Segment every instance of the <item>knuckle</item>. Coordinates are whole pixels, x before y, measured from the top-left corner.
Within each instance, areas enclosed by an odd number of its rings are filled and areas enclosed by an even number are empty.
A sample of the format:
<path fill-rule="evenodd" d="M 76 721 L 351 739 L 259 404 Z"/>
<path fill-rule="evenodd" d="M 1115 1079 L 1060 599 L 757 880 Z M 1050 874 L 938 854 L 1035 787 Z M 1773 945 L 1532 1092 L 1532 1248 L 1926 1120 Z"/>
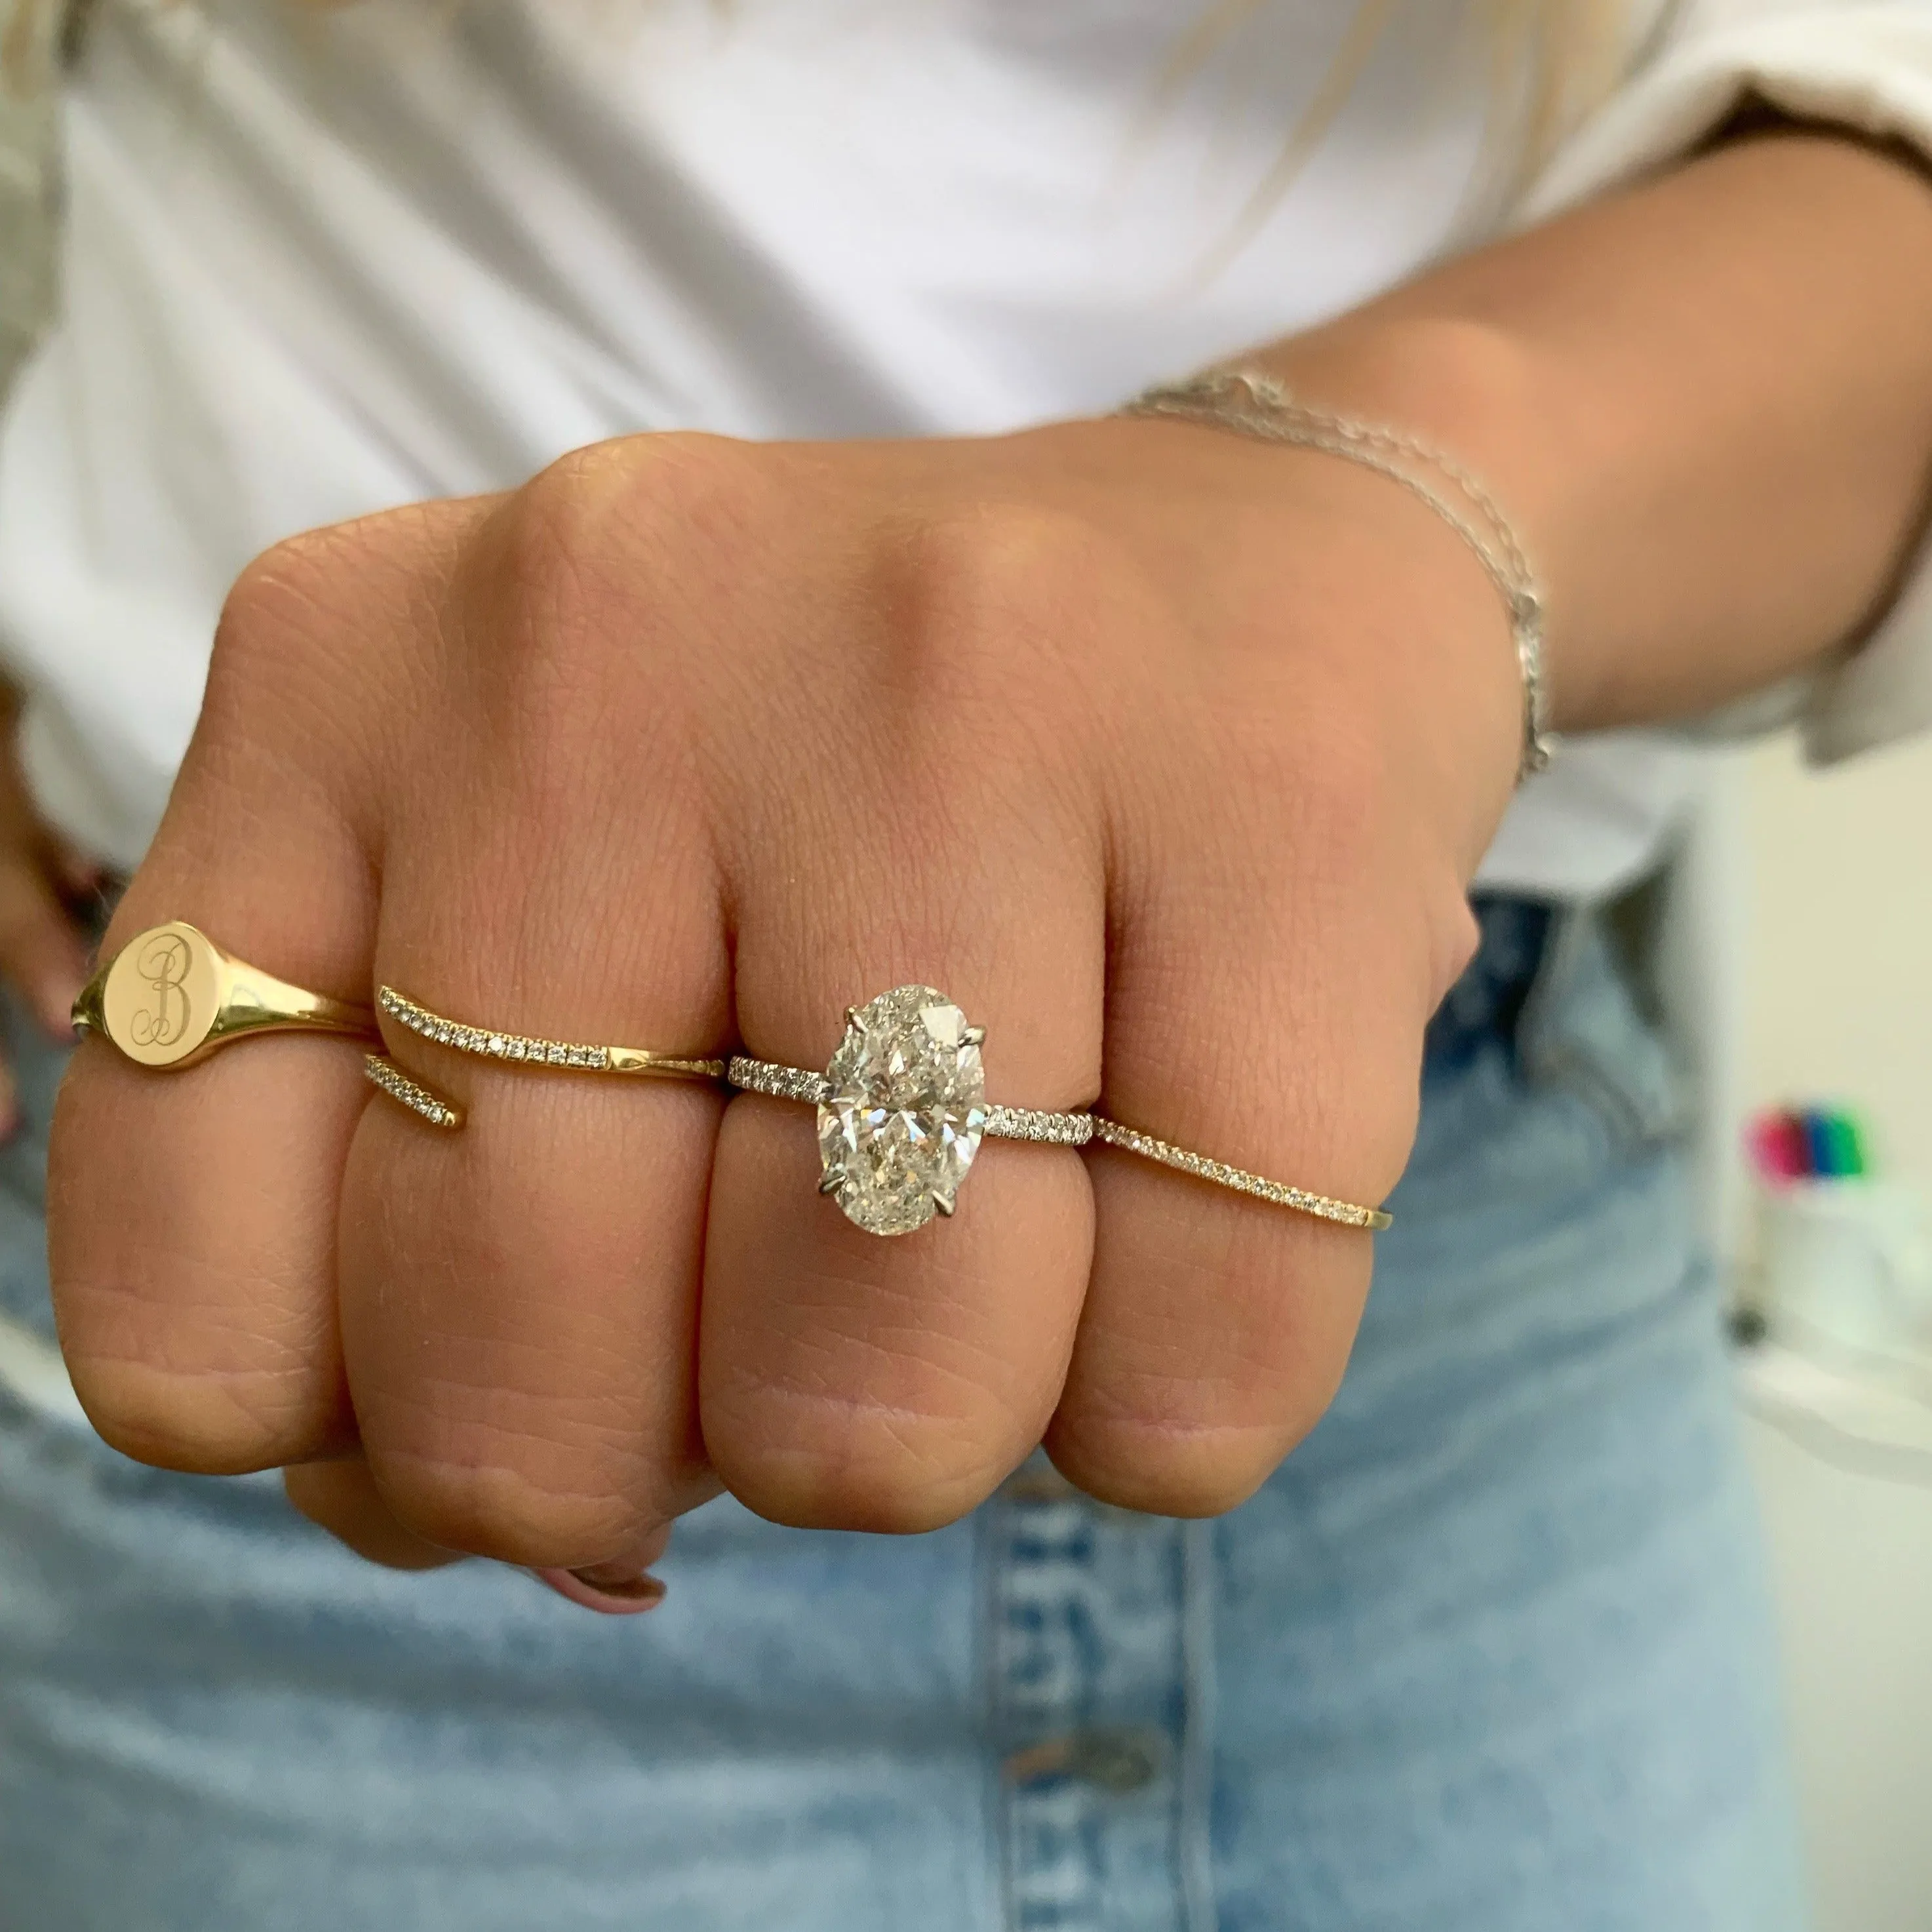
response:
<path fill-rule="evenodd" d="M 70 1378 L 82 1409 L 102 1439 L 125 1456 L 152 1466 L 202 1474 L 238 1474 L 273 1468 L 317 1452 L 328 1433 L 327 1413 L 319 1414 L 313 1377 L 303 1364 L 281 1367 L 192 1367 L 69 1343 L 65 1351 Z M 64 1326 L 70 1326 L 72 1292 L 63 1298 Z"/>
<path fill-rule="evenodd" d="M 670 432 L 635 438 L 608 448 L 614 502 L 626 523 L 683 547 L 695 539 L 727 544 L 784 507 L 788 494 L 780 484 L 770 454 L 752 444 L 720 436 L 692 432 Z"/>
<path fill-rule="evenodd" d="M 1048 1450 L 1062 1474 L 1095 1500 L 1145 1514 L 1178 1517 L 1212 1516 L 1225 1514 L 1250 1498 L 1300 1438 L 1294 1431 L 1276 1424 L 1246 1427 L 1118 1417 L 1057 1423 L 1047 1437 Z"/>
<path fill-rule="evenodd" d="M 619 451 L 604 446 L 594 446 L 559 458 L 530 478 L 509 499 L 498 527 L 501 556 L 512 590 L 525 598 L 551 599 L 578 581 L 584 562 L 610 522 L 614 502 L 624 473 Z"/>
<path fill-rule="evenodd" d="M 304 532 L 284 539 L 246 565 L 227 593 L 216 630 L 207 700 L 218 704 L 231 694 L 248 694 L 262 682 L 278 691 L 304 665 L 331 651 L 350 627 L 341 622 L 342 606 L 358 596 L 367 582 L 371 550 L 367 534 L 380 518 Z"/>
<path fill-rule="evenodd" d="M 1115 1262 L 1106 1292 L 1125 1298 L 1138 1314 L 1118 1319 L 1097 1357 L 1078 1362 L 1046 1441 L 1062 1473 L 1100 1500 L 1156 1514 L 1186 1516 L 1220 1514 L 1246 1500 L 1316 1426 L 1333 1402 L 1345 1373 L 1366 1282 L 1366 1246 L 1351 1232 L 1321 1226 L 1285 1227 L 1262 1209 L 1171 1230 L 1165 1256 Z M 1210 1327 L 1198 1318 L 1204 1306 L 1216 1312 Z M 1156 1237 L 1142 1245 L 1155 1252 L 1167 1243 Z"/>
<path fill-rule="evenodd" d="M 340 556 L 340 534 L 328 530 L 291 536 L 263 550 L 245 566 L 227 592 L 217 629 L 217 656 L 246 658 L 256 651 L 269 650 L 292 629 L 305 626 L 329 592 L 329 559 Z"/>
<path fill-rule="evenodd" d="M 935 670 L 952 665 L 970 672 L 997 666 L 1004 678 L 1015 663 L 1055 662 L 1094 628 L 1099 587 L 1120 581 L 1126 569 L 1113 543 L 1082 517 L 1051 506 L 993 502 L 946 510 L 922 520 L 910 539 L 910 560 L 916 584 L 908 641 L 932 656 Z"/>
<path fill-rule="evenodd" d="M 532 1459 L 498 1454 L 425 1454 L 369 1444 L 367 1449 L 376 1487 L 398 1522 L 416 1535 L 440 1547 L 527 1568 L 579 1568 L 602 1561 L 634 1544 L 646 1517 L 623 1490 L 599 1477 L 538 1467 Z"/>
<path fill-rule="evenodd" d="M 561 457 L 530 480 L 508 501 L 496 536 L 506 586 L 531 621 L 544 627 L 525 641 L 533 646 L 548 640 L 565 646 L 581 640 L 586 599 L 603 611 L 640 555 L 688 568 L 707 545 L 755 518 L 766 485 L 764 470 L 753 451 L 724 438 L 668 433 L 591 446 Z"/>
<path fill-rule="evenodd" d="M 769 1520 L 794 1527 L 909 1535 L 943 1527 L 969 1513 L 991 1494 L 1030 1445 L 1008 1440 L 1010 1428 L 1001 1425 L 994 1436 L 978 1417 L 941 1417 L 877 1402 L 767 1388 L 747 1402 L 706 1404 L 706 1438 L 716 1473 L 739 1501 Z"/>
<path fill-rule="evenodd" d="M 483 532 L 468 575 L 470 628 L 484 646 L 476 664 L 486 711 L 502 735 L 540 763 L 547 750 L 616 731 L 627 737 L 678 706 L 677 652 L 694 585 L 715 574 L 722 533 L 757 518 L 754 501 L 764 483 L 755 458 L 723 438 L 658 434 L 590 447 L 558 459 L 510 497 Z"/>
<path fill-rule="evenodd" d="M 370 641 L 385 638 L 385 627 L 366 622 L 361 613 L 394 581 L 399 560 L 373 530 L 392 519 L 379 518 L 302 534 L 279 543 L 248 565 L 229 592 L 217 628 L 190 761 L 200 775 L 244 788 L 336 766 L 359 771 L 369 748 L 372 665 L 367 661 Z"/>

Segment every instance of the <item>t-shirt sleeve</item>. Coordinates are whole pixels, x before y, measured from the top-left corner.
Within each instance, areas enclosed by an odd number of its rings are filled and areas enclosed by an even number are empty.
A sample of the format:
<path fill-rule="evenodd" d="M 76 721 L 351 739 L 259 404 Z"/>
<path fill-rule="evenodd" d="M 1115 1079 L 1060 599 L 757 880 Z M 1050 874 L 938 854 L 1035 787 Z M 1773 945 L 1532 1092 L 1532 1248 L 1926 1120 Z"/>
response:
<path fill-rule="evenodd" d="M 1752 97 L 1796 117 L 1906 143 L 1932 160 L 1932 0 L 1892 0 L 1892 4 L 1832 4 L 1830 0 L 1708 0 L 1676 9 L 1644 60 L 1609 101 L 1558 153 L 1516 213 L 1518 226 L 1535 220 L 1664 166 L 1696 146 Z M 1720 731 L 1765 722 L 1775 708 L 1796 719 L 1809 758 L 1823 764 L 1932 728 L 1932 540 L 1927 541 L 1883 615 L 1853 650 L 1804 680 L 1780 688 L 1780 707 L 1740 707 L 1709 723 Z"/>

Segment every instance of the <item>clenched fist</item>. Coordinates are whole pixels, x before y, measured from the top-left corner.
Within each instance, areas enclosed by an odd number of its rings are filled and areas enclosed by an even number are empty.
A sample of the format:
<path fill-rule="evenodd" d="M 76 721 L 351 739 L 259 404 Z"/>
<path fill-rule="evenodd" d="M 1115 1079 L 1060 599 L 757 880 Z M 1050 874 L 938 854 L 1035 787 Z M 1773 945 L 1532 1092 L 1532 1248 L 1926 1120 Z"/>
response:
<path fill-rule="evenodd" d="M 981 441 L 804 446 L 646 436 L 590 448 L 502 498 L 426 504 L 294 539 L 250 568 L 221 622 L 200 724 L 160 831 L 106 943 L 178 917 L 284 979 L 367 1006 L 380 983 L 508 1030 L 825 1066 L 854 1002 L 911 981 L 941 988 L 985 1029 L 988 1095 L 1015 1106 L 1102 1108 L 1168 1139 L 1346 1199 L 1379 1202 L 1407 1156 L 1425 1022 L 1473 943 L 1464 890 L 1510 789 L 1521 698 L 1500 602 L 1456 536 L 1388 481 L 1334 460 L 1182 423 L 1114 420 Z M 304 1505 L 376 1556 L 459 1552 L 620 1579 L 650 1559 L 674 1516 L 724 1486 L 766 1516 L 798 1525 L 913 1532 L 970 1510 L 1038 1443 L 1096 1497 L 1172 1514 L 1221 1510 L 1252 1490 L 1319 1414 L 1339 1379 L 1370 1276 L 1372 1240 L 1108 1150 L 986 1142 L 952 1218 L 880 1240 L 823 1199 L 810 1113 L 774 1099 L 668 1082 L 602 1081 L 478 1060 L 385 1021 L 388 1053 L 469 1116 L 447 1135 L 371 1093 L 352 1042 L 266 1037 L 170 1076 L 84 1046 L 61 1097 L 50 1214 L 61 1335 L 82 1400 L 108 1440 L 146 1462 L 210 1472 L 298 1464 Z"/>

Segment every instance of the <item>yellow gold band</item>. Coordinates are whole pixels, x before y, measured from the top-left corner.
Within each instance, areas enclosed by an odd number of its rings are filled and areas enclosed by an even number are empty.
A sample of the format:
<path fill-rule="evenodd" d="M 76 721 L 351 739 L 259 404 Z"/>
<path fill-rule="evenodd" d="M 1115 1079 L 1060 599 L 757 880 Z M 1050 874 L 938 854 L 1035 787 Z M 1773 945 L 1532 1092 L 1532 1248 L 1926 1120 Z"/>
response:
<path fill-rule="evenodd" d="M 539 1038 L 471 1024 L 434 1012 L 390 986 L 379 989 L 378 1002 L 382 1013 L 425 1040 L 461 1053 L 517 1066 L 550 1070 L 705 1081 L 722 1081 L 727 1070 L 724 1059 L 664 1053 L 642 1048 Z M 455 1104 L 409 1076 L 385 1055 L 371 1054 L 364 1063 L 368 1078 L 383 1092 L 434 1126 L 452 1130 L 462 1126 L 464 1114 Z"/>
<path fill-rule="evenodd" d="M 1391 1226 L 1393 1216 L 1385 1210 L 1342 1201 L 1251 1172 L 1175 1146 L 1152 1136 L 1104 1118 L 1095 1117 L 1094 1130 L 1096 1139 L 1168 1167 L 1268 1202 L 1342 1226 L 1378 1232 Z"/>
<path fill-rule="evenodd" d="M 724 1059 L 674 1054 L 636 1047 L 563 1041 L 526 1036 L 464 1023 L 436 1013 L 387 985 L 378 991 L 381 1012 L 427 1040 L 478 1057 L 535 1066 L 656 1077 L 720 1082 L 726 1075 Z"/>
<path fill-rule="evenodd" d="M 184 921 L 172 921 L 136 934 L 95 974 L 75 1003 L 71 1016 L 76 1028 L 101 1034 L 130 1060 L 152 1070 L 182 1070 L 238 1039 L 272 1031 L 310 1031 L 370 1038 L 377 1031 L 371 1010 L 293 986 L 226 952 L 198 928 Z"/>

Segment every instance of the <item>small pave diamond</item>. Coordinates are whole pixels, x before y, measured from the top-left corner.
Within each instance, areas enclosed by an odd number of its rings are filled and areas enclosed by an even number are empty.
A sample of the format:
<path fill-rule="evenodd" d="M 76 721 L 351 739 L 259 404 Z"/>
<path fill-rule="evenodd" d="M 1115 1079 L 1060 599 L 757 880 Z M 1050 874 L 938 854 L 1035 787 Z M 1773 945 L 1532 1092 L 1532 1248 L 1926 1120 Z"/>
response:
<path fill-rule="evenodd" d="M 826 1076 L 739 1055 L 728 1063 L 728 1078 L 734 1087 L 774 1097 L 818 1106 L 825 1099 L 827 1087 Z"/>
<path fill-rule="evenodd" d="M 409 1078 L 394 1063 L 380 1055 L 365 1055 L 365 1074 L 371 1082 L 399 1102 L 437 1127 L 453 1130 L 461 1126 L 462 1115 L 458 1109 Z"/>
<path fill-rule="evenodd" d="M 392 986 L 380 987 L 377 998 L 382 1010 L 402 1025 L 436 1042 L 464 1052 L 531 1065 L 710 1080 L 722 1079 L 725 1070 L 723 1060 L 654 1052 L 644 1049 L 564 1042 L 482 1029 L 439 1016 L 413 1002 Z"/>
<path fill-rule="evenodd" d="M 989 1136 L 1048 1144 L 1082 1146 L 1087 1144 L 1095 1132 L 1094 1117 L 1084 1113 L 1066 1114 L 995 1106 L 988 1107 L 985 1132 Z"/>
<path fill-rule="evenodd" d="M 909 1233 L 939 1213 L 950 1213 L 979 1147 L 986 1124 L 985 1078 L 979 1039 L 959 1008 L 934 988 L 914 986 L 896 988 L 852 1011 L 844 1039 L 827 1070 L 818 1112 L 824 1186 L 855 1225 L 880 1235 Z"/>
<path fill-rule="evenodd" d="M 1379 1232 L 1392 1223 L 1387 1210 L 1342 1201 L 1237 1168 L 1088 1112 L 1050 1112 L 986 1103 L 980 1054 L 983 1030 L 968 1026 L 958 1008 L 932 987 L 904 986 L 848 1012 L 848 1032 L 826 1075 L 742 1055 L 730 1060 L 725 1077 L 738 1088 L 818 1108 L 822 1186 L 858 1226 L 885 1235 L 910 1232 L 938 1213 L 949 1214 L 982 1137 L 1079 1148 L 1096 1140 L 1270 1204 L 1352 1228 Z"/>
<path fill-rule="evenodd" d="M 1173 1145 L 1154 1136 L 1106 1119 L 1096 1118 L 1093 1132 L 1101 1141 L 1177 1170 L 1277 1205 L 1345 1226 L 1376 1231 L 1390 1226 L 1390 1217 L 1385 1211 L 1340 1201 L 1261 1176 Z"/>

